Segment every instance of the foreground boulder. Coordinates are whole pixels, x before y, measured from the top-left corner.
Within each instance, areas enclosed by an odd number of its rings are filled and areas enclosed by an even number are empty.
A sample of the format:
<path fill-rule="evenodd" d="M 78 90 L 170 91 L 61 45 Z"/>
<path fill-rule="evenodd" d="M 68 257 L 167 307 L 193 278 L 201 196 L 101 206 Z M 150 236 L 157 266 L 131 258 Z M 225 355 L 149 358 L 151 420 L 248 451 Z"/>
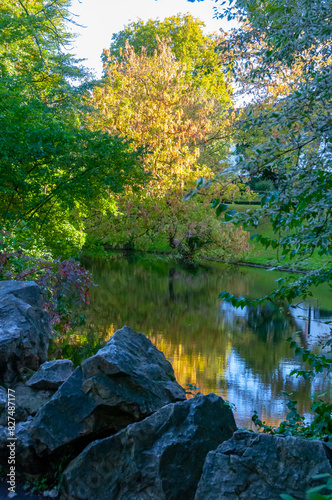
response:
<path fill-rule="evenodd" d="M 62 385 L 47 404 L 41 408 L 32 422 L 29 433 L 36 443 L 36 451 L 40 455 L 53 453 L 69 443 L 71 448 L 81 449 L 94 439 L 114 433 L 131 423 L 141 420 L 167 404 L 185 399 L 185 391 L 175 380 L 173 368 L 162 353 L 154 347 L 144 334 L 138 333 L 128 327 L 124 327 L 115 333 L 107 344 L 94 356 L 84 361 Z"/>
<path fill-rule="evenodd" d="M 36 283 L 33 282 L 5 281 L 0 283 L 0 380 L 4 385 L 9 384 L 18 379 L 23 370 L 26 368 L 37 370 L 40 364 L 46 362 L 51 328 L 49 315 L 42 308 L 42 294 L 40 289 Z"/>
<path fill-rule="evenodd" d="M 296 499 L 301 500 L 305 499 L 305 491 L 314 484 L 311 475 L 325 473 L 332 473 L 331 465 L 329 460 L 332 456 L 331 450 L 322 442 L 306 440 L 298 437 L 285 437 L 273 435 L 252 433 L 247 431 L 237 431 L 230 440 L 220 445 L 216 450 L 209 453 L 205 462 L 202 476 L 197 489 L 195 500 L 280 500 L 280 494 L 285 493 L 291 495 Z"/>
<path fill-rule="evenodd" d="M 187 401 L 168 405 L 141 422 L 130 425 L 115 435 L 92 443 L 69 465 L 64 474 L 64 497 L 73 500 L 152 500 L 193 500 L 202 469 L 206 454 L 231 437 L 236 428 L 232 412 L 222 399 L 214 394 L 199 396 Z"/>

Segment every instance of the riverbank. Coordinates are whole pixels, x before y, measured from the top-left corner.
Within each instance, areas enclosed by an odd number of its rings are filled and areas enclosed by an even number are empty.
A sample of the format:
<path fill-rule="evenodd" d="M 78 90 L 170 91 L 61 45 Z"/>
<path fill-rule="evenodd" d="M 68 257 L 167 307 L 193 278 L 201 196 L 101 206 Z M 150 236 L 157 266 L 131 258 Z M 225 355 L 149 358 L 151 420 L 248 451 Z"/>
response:
<path fill-rule="evenodd" d="M 265 248 L 260 242 L 250 240 L 254 234 L 259 234 L 266 238 L 271 238 L 273 239 L 279 237 L 273 231 L 272 225 L 268 219 L 263 219 L 256 228 L 247 228 L 249 243 L 249 250 L 238 260 L 226 260 L 218 257 L 215 252 L 205 251 L 203 255 L 193 256 L 196 261 L 213 261 L 227 263 L 241 266 L 245 266 L 269 269 L 272 267 L 277 267 L 279 271 L 302 273 L 313 270 L 318 269 L 330 261 L 330 256 L 319 256 L 316 252 L 307 259 L 302 261 L 294 267 L 294 259 L 287 258 L 281 258 L 281 249 Z M 163 234 L 156 234 L 154 239 L 148 245 L 141 249 L 138 241 L 133 251 L 138 252 L 164 255 L 175 256 L 179 255 L 177 249 L 170 248 L 167 240 Z M 259 208 L 257 205 L 241 203 L 229 204 L 229 210 L 235 210 L 239 212 L 243 212 L 257 208 Z M 104 246 L 107 251 L 123 251 L 123 249 L 118 249 L 108 245 Z"/>
<path fill-rule="evenodd" d="M 290 259 L 289 257 L 281 259 L 281 254 L 280 249 L 266 248 L 261 243 L 250 240 L 250 249 L 247 255 L 242 259 L 244 264 L 251 265 L 260 265 L 264 267 L 269 267 L 277 265 L 282 267 L 278 270 L 288 270 L 294 264 L 294 260 Z M 292 272 L 300 272 L 318 269 L 331 260 L 329 256 L 319 256 L 317 252 L 299 264 L 298 263 L 295 271 L 292 268 Z M 273 232 L 272 224 L 267 218 L 260 221 L 258 227 L 254 228 L 252 227 L 247 229 L 250 238 L 255 234 L 259 234 L 266 238 L 278 238 L 278 235 Z M 244 212 L 250 209 L 258 208 L 248 204 L 233 204 L 229 206 L 229 210 L 235 210 L 239 212 Z"/>

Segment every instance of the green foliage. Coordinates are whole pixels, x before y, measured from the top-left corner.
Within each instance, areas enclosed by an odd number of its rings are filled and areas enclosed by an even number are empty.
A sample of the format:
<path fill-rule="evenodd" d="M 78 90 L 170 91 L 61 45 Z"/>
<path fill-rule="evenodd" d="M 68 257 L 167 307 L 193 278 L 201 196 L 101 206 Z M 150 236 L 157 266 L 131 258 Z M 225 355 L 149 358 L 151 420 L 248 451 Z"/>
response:
<path fill-rule="evenodd" d="M 89 289 L 93 284 L 90 274 L 74 260 L 66 261 L 55 259 L 45 251 L 41 241 L 36 246 L 36 241 L 27 225 L 22 224 L 12 233 L 2 230 L 0 245 L 0 280 L 22 280 L 35 281 L 42 289 L 44 301 L 43 308 L 49 312 L 53 329 L 60 334 L 65 333 L 72 327 L 84 323 L 86 310 L 89 303 Z"/>
<path fill-rule="evenodd" d="M 298 345 L 298 343 L 291 337 L 286 340 L 290 343 L 290 347 L 294 350 L 294 354 L 302 356 L 302 362 L 308 362 L 310 368 L 306 370 L 293 370 L 290 375 L 296 374 L 296 376 L 303 376 L 305 379 L 312 378 L 318 373 L 320 373 L 324 371 L 328 374 L 332 372 L 332 359 L 324 354 L 319 355 L 311 353 L 310 349 L 306 349 Z M 332 354 L 331 346 L 332 342 L 332 338 L 324 344 L 323 348 L 329 348 L 329 351 L 326 352 L 327 355 Z"/>
<path fill-rule="evenodd" d="M 174 195 L 162 199 L 131 197 L 126 200 L 119 201 L 119 211 L 116 215 L 105 218 L 95 219 L 90 227 L 89 232 L 94 238 L 113 248 L 123 248 L 142 251 L 151 250 L 156 250 L 156 240 L 161 243 L 164 250 L 168 252 L 174 250 L 181 258 L 201 258 L 206 256 L 229 259 L 239 258 L 248 248 L 247 234 L 239 228 L 234 229 L 229 225 L 225 225 L 215 218 L 214 210 L 208 204 L 192 200 L 186 203 Z"/>
<path fill-rule="evenodd" d="M 296 400 L 290 398 L 291 395 L 284 391 L 281 392 L 286 396 L 287 396 L 286 405 L 289 411 L 286 417 L 286 420 L 280 423 L 279 427 L 271 427 L 260 420 L 256 411 L 254 413 L 252 420 L 261 432 L 272 434 L 277 434 L 298 436 L 313 439 L 321 439 L 325 441 L 332 441 L 332 420 L 331 418 L 332 404 L 326 402 L 323 398 L 326 394 L 310 397 L 314 400 L 311 406 L 314 416 L 313 420 L 309 423 L 305 422 L 305 418 L 298 413 Z"/>
<path fill-rule="evenodd" d="M 77 253 L 84 243 L 84 219 L 95 210 L 114 210 L 114 206 L 109 202 L 109 191 L 120 192 L 125 183 L 134 184 L 141 179 L 140 152 L 136 153 L 130 143 L 118 138 L 112 138 L 106 133 L 91 131 L 86 123 L 87 108 L 85 103 L 89 88 L 86 77 L 75 60 L 64 52 L 63 46 L 69 42 L 70 36 L 66 30 L 69 0 L 57 0 L 46 5 L 40 0 L 27 0 L 18 2 L 3 1 L 0 10 L 0 70 L 1 74 L 0 85 L 0 224 L 12 230 L 15 225 L 24 220 L 37 240 L 42 236 L 48 248 L 52 247 L 56 254 L 67 256 Z M 83 83 L 74 86 L 75 79 Z"/>
<path fill-rule="evenodd" d="M 269 192 L 275 189 L 274 182 L 270 179 L 252 178 L 249 183 L 249 185 L 252 190 L 256 192 Z"/>

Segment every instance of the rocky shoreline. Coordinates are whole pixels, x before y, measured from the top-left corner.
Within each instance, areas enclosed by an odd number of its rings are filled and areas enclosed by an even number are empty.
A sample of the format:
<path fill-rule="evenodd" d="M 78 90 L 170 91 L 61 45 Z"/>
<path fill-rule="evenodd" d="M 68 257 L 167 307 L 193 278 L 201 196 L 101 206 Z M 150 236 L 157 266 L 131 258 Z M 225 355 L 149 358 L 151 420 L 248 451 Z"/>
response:
<path fill-rule="evenodd" d="M 187 400 L 185 390 L 176 382 L 171 364 L 146 336 L 126 326 L 116 332 L 105 346 L 75 369 L 69 360 L 47 361 L 47 351 L 51 330 L 47 313 L 43 311 L 41 292 L 35 282 L 0 282 L 0 464 L 4 478 L 10 471 L 8 443 L 13 445 L 15 481 L 28 477 L 47 475 L 61 462 L 65 467 L 59 493 L 53 490 L 53 496 L 68 500 L 250 500 L 278 500 L 283 492 L 299 500 L 305 499 L 305 490 L 319 483 L 312 475 L 331 472 L 332 451 L 326 443 L 298 438 L 255 433 L 237 429 L 233 414 L 229 406 L 216 394 L 203 395 Z"/>

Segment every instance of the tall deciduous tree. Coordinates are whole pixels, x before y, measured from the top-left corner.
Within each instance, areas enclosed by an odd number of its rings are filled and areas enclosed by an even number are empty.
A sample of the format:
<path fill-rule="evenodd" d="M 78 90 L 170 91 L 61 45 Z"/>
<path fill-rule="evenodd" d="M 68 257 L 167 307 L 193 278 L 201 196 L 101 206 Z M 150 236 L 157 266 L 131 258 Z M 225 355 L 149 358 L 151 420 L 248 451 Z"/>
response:
<path fill-rule="evenodd" d="M 95 128 L 108 131 L 112 135 L 116 134 L 121 137 L 131 139 L 136 147 L 146 147 L 148 151 L 144 161 L 145 169 L 152 173 L 153 178 L 149 184 L 147 194 L 155 196 L 164 196 L 166 192 L 183 189 L 185 182 L 195 179 L 199 173 L 197 166 L 199 150 L 194 143 L 210 134 L 212 128 L 211 117 L 214 112 L 214 100 L 198 92 L 193 84 L 186 80 L 184 64 L 176 60 L 171 49 L 166 41 L 159 41 L 158 49 L 151 57 L 144 50 L 138 55 L 128 43 L 122 62 L 109 60 L 105 63 L 107 76 L 103 87 L 94 89 L 93 103 L 100 112 L 94 124 Z M 208 169 L 203 170 L 208 174 Z"/>
<path fill-rule="evenodd" d="M 113 35 L 109 50 L 104 53 L 104 62 L 123 61 L 126 53 L 126 43 L 130 44 L 136 54 L 140 56 L 142 49 L 151 58 L 158 49 L 159 40 L 168 40 L 171 49 L 177 61 L 183 65 L 184 79 L 204 95 L 214 99 L 214 108 L 215 112 L 210 118 L 213 126 L 210 135 L 196 142 L 200 150 L 200 163 L 213 167 L 228 154 L 230 139 L 230 117 L 228 111 L 232 103 L 232 87 L 231 87 L 229 66 L 225 64 L 227 57 L 217 49 L 224 37 L 220 33 L 204 34 L 204 23 L 189 14 L 179 15 L 166 18 L 162 21 L 149 19 L 146 23 L 141 20 L 129 24 L 121 31 Z"/>
<path fill-rule="evenodd" d="M 224 100 L 229 97 L 227 69 L 223 62 L 223 58 L 217 48 L 222 38 L 221 34 L 204 34 L 205 23 L 189 14 L 167 17 L 163 21 L 150 19 L 145 23 L 141 20 L 129 24 L 121 31 L 112 36 L 108 57 L 120 61 L 125 57 L 126 43 L 130 44 L 138 56 L 144 46 L 147 56 L 153 56 L 159 45 L 158 40 L 169 40 L 172 51 L 178 61 L 184 63 L 186 68 L 185 73 L 186 79 L 192 81 L 196 87 L 203 88 L 215 96 L 217 95 Z"/>
<path fill-rule="evenodd" d="M 138 180 L 140 169 L 140 158 L 133 150 L 132 146 L 119 138 L 112 138 L 106 133 L 91 131 L 86 124 L 83 97 L 87 92 L 86 79 L 77 62 L 64 51 L 64 45 L 71 39 L 66 30 L 66 22 L 70 16 L 68 10 L 70 2 L 66 0 L 58 0 L 47 2 L 40 0 L 5 0 L 0 7 L 0 186 L 0 221 L 2 225 L 9 226 L 23 220 L 29 225 L 35 235 L 40 232 L 44 235 L 49 245 L 54 246 L 67 235 L 68 243 L 76 241 L 79 247 L 84 240 L 84 229 L 81 214 L 97 207 L 110 207 L 108 191 L 118 192 L 126 182 L 133 184 Z M 76 78 L 82 85 L 72 85 Z"/>
<path fill-rule="evenodd" d="M 165 232 L 171 246 L 178 247 L 181 241 L 187 245 L 189 239 L 195 240 L 195 248 L 200 248 L 208 242 L 228 246 L 231 239 L 228 229 L 223 232 L 220 225 L 212 221 L 212 213 L 203 217 L 204 211 L 191 206 L 197 221 L 190 227 L 186 212 L 186 208 L 180 200 L 185 190 L 194 183 L 199 176 L 211 177 L 212 171 L 208 166 L 198 164 L 200 153 L 197 143 L 208 137 L 213 129 L 213 119 L 215 115 L 215 97 L 201 91 L 193 81 L 187 78 L 185 64 L 176 59 L 167 40 L 158 40 L 157 48 L 151 56 L 144 48 L 138 53 L 128 43 L 120 60 L 115 59 L 109 51 L 104 51 L 106 79 L 103 86 L 95 89 L 92 101 L 99 112 L 95 121 L 92 114 L 91 121 L 93 127 L 132 140 L 134 147 L 141 147 L 146 149 L 144 164 L 145 171 L 151 173 L 152 177 L 144 190 L 135 196 L 128 188 L 126 196 L 117 197 L 119 212 L 117 216 L 97 225 L 97 233 L 100 238 L 100 227 L 107 228 L 108 242 L 133 247 L 139 238 L 147 234 L 154 235 Z M 238 242 L 242 238 L 243 234 L 238 234 Z"/>

